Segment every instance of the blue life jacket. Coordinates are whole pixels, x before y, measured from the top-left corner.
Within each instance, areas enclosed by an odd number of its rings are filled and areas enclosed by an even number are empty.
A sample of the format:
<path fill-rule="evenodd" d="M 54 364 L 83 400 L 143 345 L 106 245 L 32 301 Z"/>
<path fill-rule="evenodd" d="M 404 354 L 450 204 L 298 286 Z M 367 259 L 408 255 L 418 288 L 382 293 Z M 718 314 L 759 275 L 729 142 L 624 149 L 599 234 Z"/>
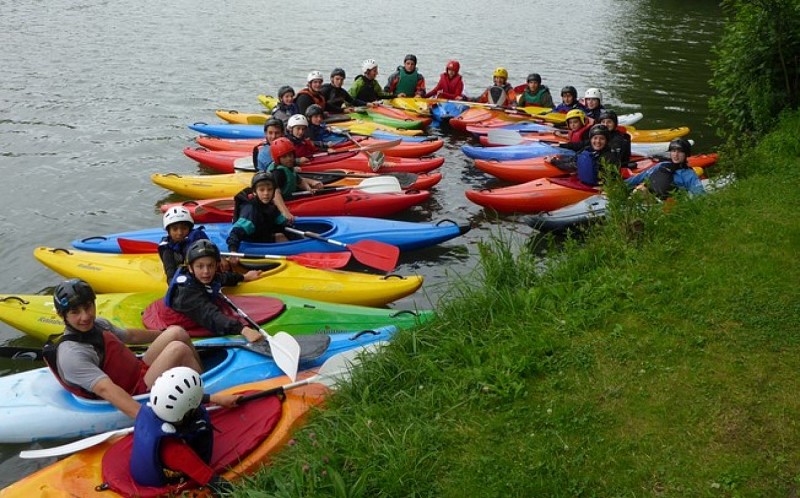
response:
<path fill-rule="evenodd" d="M 599 159 L 600 155 L 593 151 L 589 150 L 585 150 L 577 156 L 577 178 L 583 183 L 590 186 L 597 186 L 599 183 Z"/>
<path fill-rule="evenodd" d="M 177 287 L 184 286 L 194 285 L 195 283 L 199 284 L 187 268 L 181 267 L 175 274 L 169 284 L 168 289 L 165 295 L 164 300 L 167 307 L 172 308 L 172 303 Z M 211 296 L 212 301 L 218 296 L 222 288 L 222 283 L 218 275 L 216 275 L 211 283 L 205 286 L 206 290 Z"/>

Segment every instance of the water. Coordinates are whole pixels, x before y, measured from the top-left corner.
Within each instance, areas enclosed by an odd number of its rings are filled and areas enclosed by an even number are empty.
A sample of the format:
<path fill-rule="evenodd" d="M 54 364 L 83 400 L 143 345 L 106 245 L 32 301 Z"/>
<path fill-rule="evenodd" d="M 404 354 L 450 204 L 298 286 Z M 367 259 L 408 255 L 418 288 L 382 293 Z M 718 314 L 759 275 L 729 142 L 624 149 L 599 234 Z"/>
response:
<path fill-rule="evenodd" d="M 710 48 L 722 28 L 716 1 L 694 1 L 690 10 L 678 1 L 506 1 L 489 4 L 475 0 L 410 5 L 380 0 L 358 4 L 336 0 L 320 4 L 306 0 L 280 6 L 249 0 L 205 5 L 187 1 L 122 3 L 94 0 L 31 2 L 0 1 L 4 13 L 0 20 L 2 83 L 0 87 L 0 199 L 0 257 L 1 293 L 37 293 L 58 283 L 59 277 L 33 260 L 31 250 L 40 245 L 65 247 L 76 238 L 159 224 L 157 205 L 176 198 L 149 182 L 150 173 L 196 174 L 203 171 L 179 152 L 195 137 L 184 125 L 197 121 L 217 122 L 213 112 L 219 108 L 260 113 L 257 93 L 275 94 L 283 83 L 302 87 L 309 70 L 345 67 L 350 84 L 364 58 L 377 59 L 382 82 L 408 52 L 419 56 L 419 68 L 431 89 L 448 59 L 459 59 L 469 95 L 476 96 L 490 83 L 495 66 L 507 67 L 512 84 L 522 83 L 529 72 L 540 72 L 556 98 L 561 87 L 572 83 L 581 93 L 591 85 L 603 89 L 605 105 L 623 112 L 643 111 L 642 129 L 689 125 L 698 151 L 707 151 L 716 143 L 712 130 L 706 125 Z M 524 238 L 531 230 L 513 216 L 497 217 L 468 202 L 462 192 L 492 183 L 491 178 L 476 170 L 458 149 L 468 137 L 432 130 L 445 138 L 445 178 L 431 201 L 400 219 L 437 221 L 446 218 L 475 226 L 470 233 L 443 246 L 402 256 L 398 274 L 420 273 L 427 278 L 422 291 L 395 304 L 400 308 L 433 306 L 454 276 L 467 274 L 477 261 L 477 242 L 498 231 Z M 22 446 L 0 446 L 0 487 L 48 462 L 23 462 L 14 456 Z M 0 343 L 36 344 L 0 323 Z M 0 375 L 31 366 L 0 362 Z"/>

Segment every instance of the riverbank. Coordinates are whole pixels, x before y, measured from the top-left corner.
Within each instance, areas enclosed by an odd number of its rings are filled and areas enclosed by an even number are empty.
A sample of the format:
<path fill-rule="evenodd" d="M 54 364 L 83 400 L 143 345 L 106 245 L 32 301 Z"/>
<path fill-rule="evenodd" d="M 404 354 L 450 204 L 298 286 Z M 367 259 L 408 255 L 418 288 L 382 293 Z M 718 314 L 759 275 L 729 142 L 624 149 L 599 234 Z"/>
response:
<path fill-rule="evenodd" d="M 800 241 L 796 212 L 800 197 L 800 114 L 794 114 L 752 152 L 722 165 L 739 173 L 742 179 L 719 193 L 644 213 L 630 212 L 597 230 L 582 244 L 569 244 L 544 273 L 540 260 L 526 251 L 512 251 L 500 240 L 484 245 L 481 266 L 456 287 L 438 322 L 402 336 L 337 394 L 272 466 L 248 484 L 247 491 L 290 496 L 796 496 L 800 478 L 800 397 L 796 395 L 800 356 L 800 270 L 795 260 Z"/>

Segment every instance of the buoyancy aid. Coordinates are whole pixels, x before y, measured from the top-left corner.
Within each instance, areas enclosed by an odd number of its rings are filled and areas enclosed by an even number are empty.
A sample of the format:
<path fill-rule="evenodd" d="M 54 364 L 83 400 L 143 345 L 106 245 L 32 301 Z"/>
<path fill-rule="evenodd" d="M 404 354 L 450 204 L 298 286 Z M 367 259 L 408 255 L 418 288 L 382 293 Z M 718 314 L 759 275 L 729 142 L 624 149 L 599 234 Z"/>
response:
<path fill-rule="evenodd" d="M 599 185 L 600 152 L 592 150 L 585 150 L 579 154 L 577 160 L 577 178 L 583 183 L 590 186 L 595 186 Z"/>
<path fill-rule="evenodd" d="M 311 156 L 318 151 L 317 149 L 310 140 L 304 137 L 298 138 L 293 135 L 289 133 L 286 136 L 292 143 L 294 146 L 295 156 L 298 158 L 305 158 Z"/>
<path fill-rule="evenodd" d="M 291 199 L 292 195 L 298 189 L 298 175 L 295 169 L 273 163 L 268 167 L 268 171 L 272 172 L 277 170 L 282 172 L 286 182 L 279 188 L 285 200 Z"/>
<path fill-rule="evenodd" d="M 384 97 L 380 91 L 380 85 L 373 79 L 371 80 L 362 75 L 359 75 L 355 78 L 357 82 L 359 79 L 363 81 L 356 95 L 354 95 L 355 98 L 365 102 L 372 102 Z"/>
<path fill-rule="evenodd" d="M 425 79 L 418 73 L 416 69 L 409 74 L 403 67 L 398 67 L 396 72 L 391 75 L 390 78 L 389 85 L 384 90 L 395 95 L 403 94 L 407 96 L 414 96 L 419 89 L 419 82 Z"/>
<path fill-rule="evenodd" d="M 527 88 L 523 91 L 519 98 L 519 102 L 518 102 L 520 106 L 542 106 L 542 99 L 545 93 L 549 91 L 548 86 L 542 85 L 537 89 L 536 93 L 531 93 L 529 89 Z"/>

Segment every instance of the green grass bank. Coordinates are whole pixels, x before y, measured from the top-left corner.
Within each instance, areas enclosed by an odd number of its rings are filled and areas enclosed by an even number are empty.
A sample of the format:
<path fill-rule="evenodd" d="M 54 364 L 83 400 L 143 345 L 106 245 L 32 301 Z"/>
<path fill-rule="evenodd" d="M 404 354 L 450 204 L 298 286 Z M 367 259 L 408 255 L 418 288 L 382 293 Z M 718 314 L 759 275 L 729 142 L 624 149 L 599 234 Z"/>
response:
<path fill-rule="evenodd" d="M 453 289 L 451 298 L 434 323 L 400 337 L 379 357 L 365 365 L 296 438 L 296 444 L 281 453 L 272 466 L 237 489 L 237 496 L 435 497 L 791 497 L 800 495 L 800 266 L 797 259 L 800 252 L 800 114 L 792 114 L 756 148 L 733 159 L 725 158 L 719 168 L 735 171 L 740 180 L 719 192 L 692 200 L 680 199 L 668 210 L 621 207 L 612 220 L 591 232 L 582 242 L 551 249 L 510 248 L 503 240 L 486 241 L 481 267 Z"/>

